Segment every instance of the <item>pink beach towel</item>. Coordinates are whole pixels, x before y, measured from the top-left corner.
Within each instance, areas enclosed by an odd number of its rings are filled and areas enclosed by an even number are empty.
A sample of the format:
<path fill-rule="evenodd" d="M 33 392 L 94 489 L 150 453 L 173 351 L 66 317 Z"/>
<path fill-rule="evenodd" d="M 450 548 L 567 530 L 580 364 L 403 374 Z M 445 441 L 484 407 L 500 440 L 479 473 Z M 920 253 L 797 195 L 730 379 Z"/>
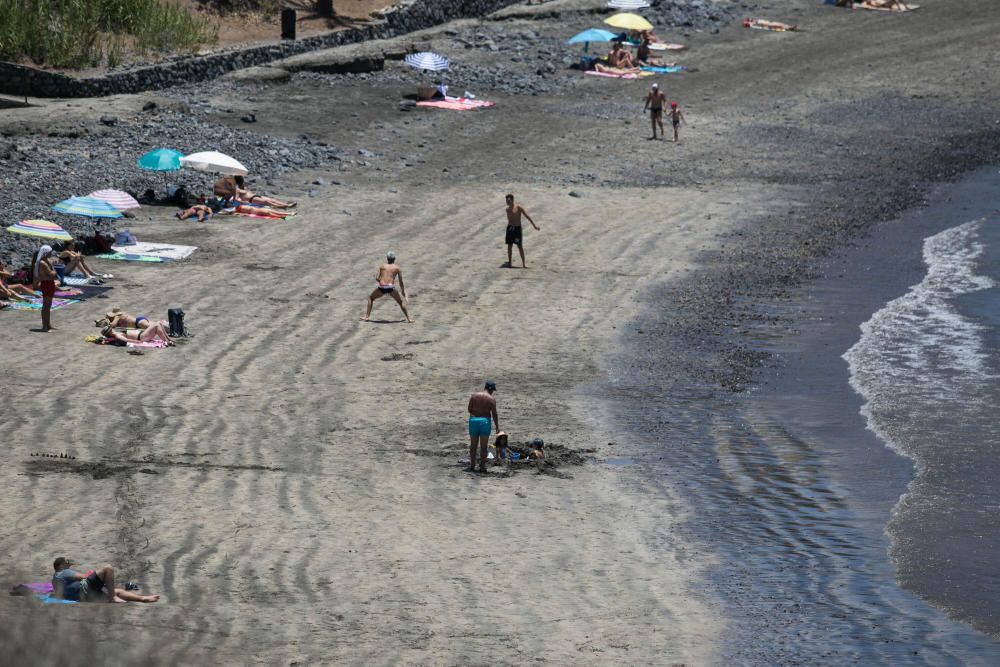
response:
<path fill-rule="evenodd" d="M 128 342 L 126 345 L 127 348 L 166 348 L 168 345 L 166 341 L 158 339 L 135 342 Z"/>
<path fill-rule="evenodd" d="M 443 100 L 439 100 L 423 101 L 417 102 L 417 106 L 432 107 L 453 110 L 473 110 L 495 106 L 495 102 L 462 98 L 456 98 L 448 97 Z"/>

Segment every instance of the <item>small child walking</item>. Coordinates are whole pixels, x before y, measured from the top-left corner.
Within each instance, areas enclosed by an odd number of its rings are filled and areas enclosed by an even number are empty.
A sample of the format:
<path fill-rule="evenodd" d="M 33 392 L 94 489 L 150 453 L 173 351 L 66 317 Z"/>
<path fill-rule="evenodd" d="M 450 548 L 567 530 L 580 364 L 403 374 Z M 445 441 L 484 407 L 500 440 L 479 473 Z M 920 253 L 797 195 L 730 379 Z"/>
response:
<path fill-rule="evenodd" d="M 673 142 L 675 143 L 679 141 L 679 126 L 683 121 L 686 125 L 686 121 L 683 114 L 679 108 L 677 102 L 670 102 L 670 108 L 669 115 L 673 128 Z"/>

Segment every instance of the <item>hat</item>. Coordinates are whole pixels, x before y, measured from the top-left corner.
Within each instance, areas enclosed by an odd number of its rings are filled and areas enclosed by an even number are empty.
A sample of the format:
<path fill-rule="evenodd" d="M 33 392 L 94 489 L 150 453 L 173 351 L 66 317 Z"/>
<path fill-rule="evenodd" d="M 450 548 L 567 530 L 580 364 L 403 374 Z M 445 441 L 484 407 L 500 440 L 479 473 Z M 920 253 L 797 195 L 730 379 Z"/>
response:
<path fill-rule="evenodd" d="M 676 108 L 678 107 L 678 103 L 676 102 L 671 102 L 671 108 Z"/>
<path fill-rule="evenodd" d="M 658 89 L 658 85 L 657 83 L 653 83 L 651 86 L 651 90 L 656 90 Z"/>
<path fill-rule="evenodd" d="M 54 570 L 59 570 L 73 565 L 74 563 L 69 559 L 65 557 L 61 556 L 54 559 L 53 566 Z"/>
<path fill-rule="evenodd" d="M 488 389 L 496 390 L 497 385 L 496 385 L 495 381 L 491 380 L 487 380 L 485 383 L 485 388 Z"/>
<path fill-rule="evenodd" d="M 388 260 L 395 260 L 396 256 L 394 252 L 394 251 L 391 250 L 387 252 L 386 256 Z"/>

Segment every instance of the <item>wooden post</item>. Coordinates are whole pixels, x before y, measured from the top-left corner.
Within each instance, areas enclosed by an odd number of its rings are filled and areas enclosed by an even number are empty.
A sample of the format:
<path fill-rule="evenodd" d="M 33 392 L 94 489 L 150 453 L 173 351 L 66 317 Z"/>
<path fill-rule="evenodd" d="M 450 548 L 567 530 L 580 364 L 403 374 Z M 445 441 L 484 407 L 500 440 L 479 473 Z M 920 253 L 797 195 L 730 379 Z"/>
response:
<path fill-rule="evenodd" d="M 334 15 L 334 11 L 333 0 L 316 0 L 315 5 L 315 10 L 318 15 L 327 18 L 332 18 Z"/>
<path fill-rule="evenodd" d="M 287 8 L 281 10 L 281 39 L 295 40 L 296 36 L 296 11 L 293 9 Z"/>

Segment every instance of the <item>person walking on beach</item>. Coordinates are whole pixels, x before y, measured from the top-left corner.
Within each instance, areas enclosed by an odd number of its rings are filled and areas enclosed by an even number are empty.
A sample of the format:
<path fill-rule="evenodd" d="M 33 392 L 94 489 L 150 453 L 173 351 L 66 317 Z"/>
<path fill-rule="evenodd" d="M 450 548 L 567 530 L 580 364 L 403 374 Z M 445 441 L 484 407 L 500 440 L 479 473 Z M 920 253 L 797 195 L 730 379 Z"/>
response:
<path fill-rule="evenodd" d="M 679 127 L 682 121 L 686 124 L 683 114 L 678 107 L 678 102 L 671 102 L 669 112 L 673 130 L 673 142 L 676 143 L 679 141 Z"/>
<path fill-rule="evenodd" d="M 33 289 L 42 292 L 42 304 L 41 313 L 42 325 L 41 332 L 48 332 L 55 329 L 51 324 L 51 309 L 54 295 L 57 289 L 56 284 L 57 274 L 51 263 L 53 251 L 50 245 L 43 245 L 36 254 L 33 267 Z"/>
<path fill-rule="evenodd" d="M 541 230 L 522 206 L 514 201 L 514 194 L 506 194 L 506 208 L 507 224 L 505 238 L 507 248 L 508 260 L 506 266 L 512 269 L 512 245 L 517 245 L 522 263 L 522 268 L 527 268 L 523 248 L 523 238 L 522 215 L 529 221 L 536 231 Z"/>
<path fill-rule="evenodd" d="M 469 418 L 468 423 L 470 439 L 469 472 L 487 473 L 486 466 L 488 451 L 488 445 L 491 428 L 491 419 L 499 434 L 500 430 L 496 404 L 493 394 L 496 390 L 496 383 L 491 380 L 487 380 L 483 391 L 476 392 L 471 395 L 468 405 Z M 479 453 L 479 466 L 476 470 L 476 460 L 477 444 Z"/>
<path fill-rule="evenodd" d="M 659 126 L 661 139 L 665 136 L 662 118 L 664 107 L 666 102 L 664 93 L 660 91 L 657 83 L 653 83 L 645 101 L 644 114 L 649 109 L 652 128 L 652 138 L 654 141 L 657 137 L 657 126 Z"/>
<path fill-rule="evenodd" d="M 366 313 L 360 320 L 369 321 L 374 301 L 387 294 L 391 295 L 400 307 L 408 323 L 413 323 L 406 306 L 407 300 L 403 278 L 402 269 L 395 263 L 396 257 L 394 251 L 389 251 L 386 256 L 387 261 L 379 266 L 375 276 L 378 285 L 368 297 Z M 399 287 L 398 293 L 395 287 L 397 279 Z"/>

